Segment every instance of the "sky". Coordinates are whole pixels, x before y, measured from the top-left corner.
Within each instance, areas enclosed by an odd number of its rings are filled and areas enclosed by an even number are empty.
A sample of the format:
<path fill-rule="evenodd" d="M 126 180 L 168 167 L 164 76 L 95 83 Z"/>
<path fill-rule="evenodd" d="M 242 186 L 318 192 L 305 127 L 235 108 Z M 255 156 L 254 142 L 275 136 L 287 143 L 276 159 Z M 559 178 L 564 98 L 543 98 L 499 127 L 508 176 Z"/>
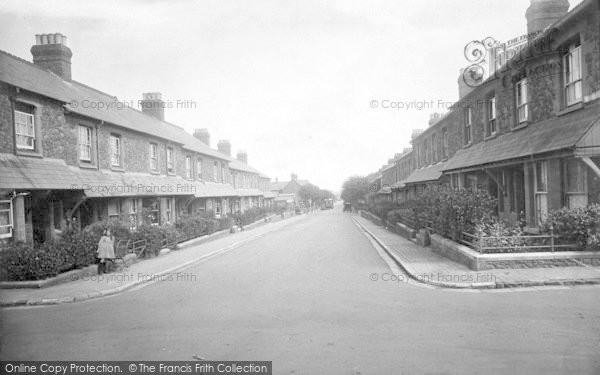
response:
<path fill-rule="evenodd" d="M 426 128 L 431 112 L 445 112 L 448 104 L 458 100 L 458 70 L 469 65 L 464 55 L 464 48 L 469 42 L 491 36 L 500 41 L 506 41 L 526 33 L 525 13 L 530 0 L 424 0 L 416 1 L 382 0 L 293 1 L 285 0 L 170 0 L 95 1 L 69 0 L 1 0 L 0 5 L 0 49 L 30 61 L 36 34 L 59 32 L 67 36 L 72 53 L 72 78 L 136 106 L 144 92 L 160 92 L 168 106 L 164 117 L 192 133 L 195 128 L 208 128 L 213 148 L 221 138 L 230 140 L 234 156 L 239 149 L 247 150 L 249 163 L 275 180 L 289 180 L 291 172 L 323 188 L 338 191 L 347 176 L 371 174 L 410 144 L 411 129 Z M 571 8 L 582 0 L 570 0 Z"/>

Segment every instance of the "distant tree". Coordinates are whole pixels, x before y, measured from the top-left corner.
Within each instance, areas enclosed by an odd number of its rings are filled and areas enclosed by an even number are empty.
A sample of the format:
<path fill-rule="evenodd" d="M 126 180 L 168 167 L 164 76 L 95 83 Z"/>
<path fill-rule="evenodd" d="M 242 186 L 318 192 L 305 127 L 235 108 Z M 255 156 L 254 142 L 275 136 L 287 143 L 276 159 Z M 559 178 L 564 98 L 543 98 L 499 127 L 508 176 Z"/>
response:
<path fill-rule="evenodd" d="M 365 195 L 369 192 L 369 182 L 367 178 L 362 176 L 351 176 L 344 182 L 341 197 L 345 202 L 356 203 L 360 200 L 364 199 Z"/>
<path fill-rule="evenodd" d="M 328 190 L 324 189 L 320 189 L 319 192 L 319 200 L 322 201 L 326 199 L 335 199 L 335 194 Z"/>
<path fill-rule="evenodd" d="M 313 203 L 314 202 L 318 200 L 320 196 L 320 191 L 319 187 L 309 183 L 308 183 L 304 185 L 299 189 L 298 194 L 299 198 L 304 201 L 309 201 L 310 199 Z"/>

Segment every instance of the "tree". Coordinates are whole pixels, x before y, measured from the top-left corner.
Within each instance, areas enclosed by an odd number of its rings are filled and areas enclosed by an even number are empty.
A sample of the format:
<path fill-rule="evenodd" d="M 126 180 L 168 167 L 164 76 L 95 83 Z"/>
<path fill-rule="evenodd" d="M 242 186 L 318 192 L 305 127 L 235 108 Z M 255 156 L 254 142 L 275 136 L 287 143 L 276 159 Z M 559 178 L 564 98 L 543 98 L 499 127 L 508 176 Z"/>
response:
<path fill-rule="evenodd" d="M 309 183 L 308 183 L 300 187 L 298 194 L 299 198 L 304 201 L 309 201 L 310 199 L 313 203 L 314 202 L 319 199 L 319 195 L 320 191 L 319 187 Z"/>
<path fill-rule="evenodd" d="M 369 192 L 369 182 L 367 178 L 362 176 L 351 176 L 344 182 L 341 197 L 343 201 L 355 204 L 359 201 L 364 199 L 366 194 Z"/>

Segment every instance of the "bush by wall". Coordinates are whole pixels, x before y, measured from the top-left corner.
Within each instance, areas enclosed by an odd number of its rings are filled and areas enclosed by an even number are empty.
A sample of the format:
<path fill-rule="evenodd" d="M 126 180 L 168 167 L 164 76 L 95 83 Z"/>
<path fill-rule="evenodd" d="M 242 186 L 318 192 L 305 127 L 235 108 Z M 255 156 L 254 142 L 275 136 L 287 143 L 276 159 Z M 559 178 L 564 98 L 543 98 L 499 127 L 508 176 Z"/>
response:
<path fill-rule="evenodd" d="M 595 250 L 600 249 L 600 204 L 594 204 L 583 208 L 568 209 L 566 208 L 550 212 L 544 226 L 547 232 L 551 230 L 565 240 L 576 244 L 581 249 Z"/>

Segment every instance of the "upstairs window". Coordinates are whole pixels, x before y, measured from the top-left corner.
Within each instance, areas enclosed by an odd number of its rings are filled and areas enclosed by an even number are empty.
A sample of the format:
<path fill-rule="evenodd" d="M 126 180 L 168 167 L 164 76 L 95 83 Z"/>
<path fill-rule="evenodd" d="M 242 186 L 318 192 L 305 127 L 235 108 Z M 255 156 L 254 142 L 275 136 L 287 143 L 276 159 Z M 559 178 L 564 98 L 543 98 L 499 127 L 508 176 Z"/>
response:
<path fill-rule="evenodd" d="M 515 87 L 516 93 L 516 98 L 517 120 L 517 126 L 526 122 L 529 116 L 528 111 L 527 83 L 527 78 L 523 78 L 522 80 L 518 81 Z"/>
<path fill-rule="evenodd" d="M 564 82 L 564 88 L 566 104 L 568 106 L 581 102 L 582 98 L 582 79 L 581 56 L 581 47 L 579 42 L 570 45 L 568 51 L 563 58 Z"/>
<path fill-rule="evenodd" d="M 191 179 L 192 177 L 192 171 L 191 158 L 190 156 L 186 156 L 185 163 L 186 173 L 186 177 L 187 179 Z"/>
<path fill-rule="evenodd" d="M 221 182 L 224 183 L 226 182 L 225 165 L 223 162 L 221 165 Z"/>
<path fill-rule="evenodd" d="M 15 124 L 16 144 L 18 149 L 29 150 L 35 150 L 35 107 L 33 106 L 22 103 L 16 103 L 14 115 L 15 119 Z"/>
<path fill-rule="evenodd" d="M 86 162 L 92 162 L 92 129 L 89 127 L 79 125 L 79 148 L 80 160 Z"/>
<path fill-rule="evenodd" d="M 218 180 L 218 163 L 215 161 L 213 165 L 213 181 L 217 182 Z"/>
<path fill-rule="evenodd" d="M 495 135 L 497 131 L 496 116 L 496 96 L 491 96 L 486 102 L 487 123 L 486 124 L 486 136 L 491 136 Z"/>
<path fill-rule="evenodd" d="M 150 170 L 154 171 L 158 170 L 158 161 L 157 144 L 153 143 L 150 143 L 149 148 Z"/>
<path fill-rule="evenodd" d="M 121 148 L 121 137 L 117 135 L 111 134 L 110 137 L 111 160 L 111 166 L 116 167 L 120 167 L 122 163 L 121 162 L 122 151 Z"/>
<path fill-rule="evenodd" d="M 166 151 L 167 151 L 166 156 L 167 154 L 167 173 L 172 174 L 174 173 L 174 167 L 173 152 L 173 148 L 169 147 L 168 147 Z"/>
<path fill-rule="evenodd" d="M 469 107 L 464 109 L 464 145 L 468 145 L 472 143 L 472 108 Z"/>
<path fill-rule="evenodd" d="M 203 160 L 199 159 L 197 161 L 197 178 L 200 180 L 202 180 L 202 161 Z"/>

